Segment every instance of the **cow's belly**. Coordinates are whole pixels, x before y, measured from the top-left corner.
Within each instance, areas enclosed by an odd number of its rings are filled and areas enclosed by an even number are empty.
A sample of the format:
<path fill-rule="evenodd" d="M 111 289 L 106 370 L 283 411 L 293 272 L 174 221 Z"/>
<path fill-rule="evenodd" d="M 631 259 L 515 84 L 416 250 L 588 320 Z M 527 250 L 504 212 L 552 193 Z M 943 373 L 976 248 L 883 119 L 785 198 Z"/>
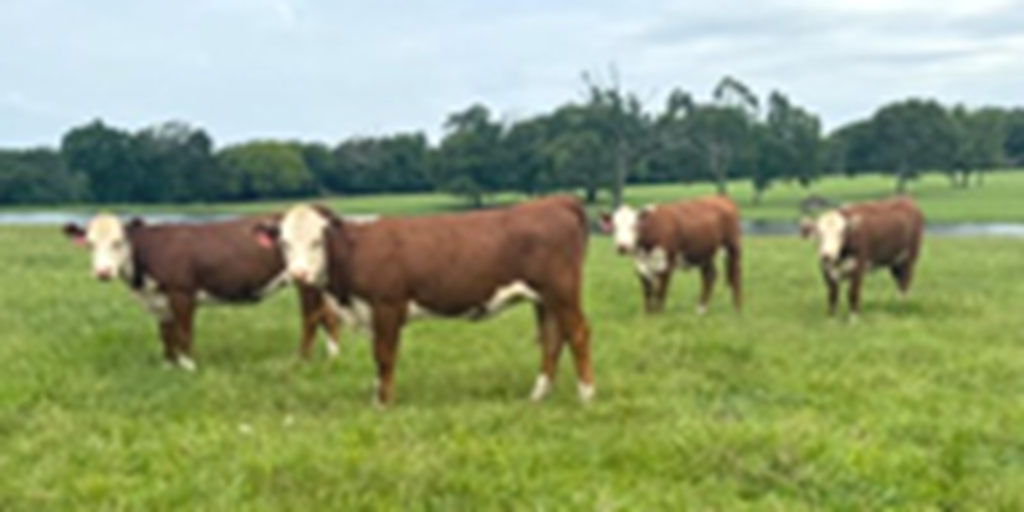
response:
<path fill-rule="evenodd" d="M 408 306 L 408 318 L 441 317 L 458 317 L 476 320 L 491 316 L 522 302 L 538 302 L 539 294 L 526 284 L 520 281 L 516 281 L 506 285 L 498 287 L 490 296 L 481 301 L 459 306 L 435 304 L 427 302 L 422 303 L 412 300 Z"/>

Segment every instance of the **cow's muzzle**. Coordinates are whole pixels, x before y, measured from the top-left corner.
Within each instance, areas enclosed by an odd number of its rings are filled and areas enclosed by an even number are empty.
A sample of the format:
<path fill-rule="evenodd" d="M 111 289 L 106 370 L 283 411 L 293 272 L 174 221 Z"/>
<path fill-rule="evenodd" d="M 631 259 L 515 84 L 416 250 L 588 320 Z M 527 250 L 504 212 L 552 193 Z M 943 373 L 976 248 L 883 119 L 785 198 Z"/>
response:
<path fill-rule="evenodd" d="M 303 284 L 308 284 L 309 280 L 309 273 L 304 269 L 292 269 L 290 272 L 290 276 L 292 280 Z"/>
<path fill-rule="evenodd" d="M 104 282 L 112 280 L 114 276 L 113 270 L 108 268 L 102 268 L 94 270 L 93 274 L 96 279 Z"/>

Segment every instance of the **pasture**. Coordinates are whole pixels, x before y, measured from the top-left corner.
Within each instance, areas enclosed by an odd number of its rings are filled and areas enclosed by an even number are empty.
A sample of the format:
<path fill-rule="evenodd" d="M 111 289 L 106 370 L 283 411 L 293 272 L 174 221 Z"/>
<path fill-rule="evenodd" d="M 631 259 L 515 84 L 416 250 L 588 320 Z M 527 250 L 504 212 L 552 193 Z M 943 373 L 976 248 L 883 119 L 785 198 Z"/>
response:
<path fill-rule="evenodd" d="M 793 238 L 748 238 L 744 263 L 747 308 L 741 317 L 732 312 L 720 282 L 707 317 L 695 316 L 697 274 L 676 274 L 665 315 L 644 317 L 630 263 L 613 255 L 606 237 L 593 238 L 587 264 L 586 309 L 590 315 L 598 396 L 589 407 L 578 403 L 569 354 L 563 355 L 556 388 L 548 401 L 538 406 L 527 401 L 540 358 L 529 308 L 519 307 L 489 322 L 424 321 L 407 328 L 397 373 L 397 405 L 383 412 L 369 405 L 373 371 L 366 337 L 347 332 L 339 360 L 327 361 L 320 349 L 311 362 L 297 362 L 297 301 L 290 289 L 255 307 L 207 308 L 197 318 L 197 374 L 162 369 L 155 326 L 121 284 L 98 284 L 88 277 L 87 254 L 63 240 L 55 228 L 3 228 L 0 239 L 0 510 L 480 510 L 735 510 L 1024 509 L 1024 336 L 1022 260 L 1024 240 L 928 238 L 910 302 L 900 303 L 887 273 L 873 274 L 865 283 L 863 315 L 856 324 L 825 317 L 824 292 L 810 244 Z M 994 176 L 984 191 L 999 192 Z"/>

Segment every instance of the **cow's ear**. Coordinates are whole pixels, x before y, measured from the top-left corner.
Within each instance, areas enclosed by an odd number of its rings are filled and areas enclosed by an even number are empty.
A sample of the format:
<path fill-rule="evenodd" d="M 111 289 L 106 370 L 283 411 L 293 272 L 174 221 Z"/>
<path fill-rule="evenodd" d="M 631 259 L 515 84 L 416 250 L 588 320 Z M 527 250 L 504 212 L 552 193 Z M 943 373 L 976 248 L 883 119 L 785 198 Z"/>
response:
<path fill-rule="evenodd" d="M 275 224 L 260 223 L 253 227 L 253 237 L 260 246 L 269 249 L 273 249 L 276 245 L 279 238 L 280 232 L 279 226 Z"/>
<path fill-rule="evenodd" d="M 146 225 L 145 222 L 141 217 L 133 217 L 125 224 L 125 228 L 126 232 L 131 233 Z"/>
<path fill-rule="evenodd" d="M 805 217 L 800 220 L 799 227 L 800 234 L 802 238 L 810 238 L 816 234 L 817 230 L 816 223 L 813 218 Z"/>
<path fill-rule="evenodd" d="M 612 218 L 611 214 L 607 212 L 600 212 L 598 220 L 601 232 L 610 233 L 613 231 Z"/>
<path fill-rule="evenodd" d="M 75 244 L 81 246 L 87 246 L 86 234 L 85 230 L 80 226 L 74 223 L 66 223 L 62 229 L 63 233 Z"/>

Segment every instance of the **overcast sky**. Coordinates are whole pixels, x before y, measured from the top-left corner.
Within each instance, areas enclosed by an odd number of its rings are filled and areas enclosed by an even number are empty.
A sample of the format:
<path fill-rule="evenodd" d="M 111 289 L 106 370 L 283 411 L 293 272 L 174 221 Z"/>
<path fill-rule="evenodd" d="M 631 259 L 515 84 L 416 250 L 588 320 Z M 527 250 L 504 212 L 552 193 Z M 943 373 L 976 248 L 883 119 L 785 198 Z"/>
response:
<path fill-rule="evenodd" d="M 422 130 L 437 135 L 447 114 L 481 101 L 506 120 L 525 117 L 582 97 L 581 71 L 606 76 L 610 63 L 618 67 L 621 84 L 659 108 L 665 93 L 678 86 L 704 100 L 722 75 L 734 75 L 762 95 L 775 88 L 822 117 L 828 128 L 865 116 L 885 102 L 917 95 L 970 104 L 1024 105 L 1024 0 L 765 0 L 761 1 L 461 0 L 177 0 L 0 0 L 0 146 L 55 145 L 67 129 L 97 118 L 133 130 L 167 120 L 183 120 L 207 129 L 220 145 L 252 138 L 298 138 L 334 143 L 351 136 Z"/>

